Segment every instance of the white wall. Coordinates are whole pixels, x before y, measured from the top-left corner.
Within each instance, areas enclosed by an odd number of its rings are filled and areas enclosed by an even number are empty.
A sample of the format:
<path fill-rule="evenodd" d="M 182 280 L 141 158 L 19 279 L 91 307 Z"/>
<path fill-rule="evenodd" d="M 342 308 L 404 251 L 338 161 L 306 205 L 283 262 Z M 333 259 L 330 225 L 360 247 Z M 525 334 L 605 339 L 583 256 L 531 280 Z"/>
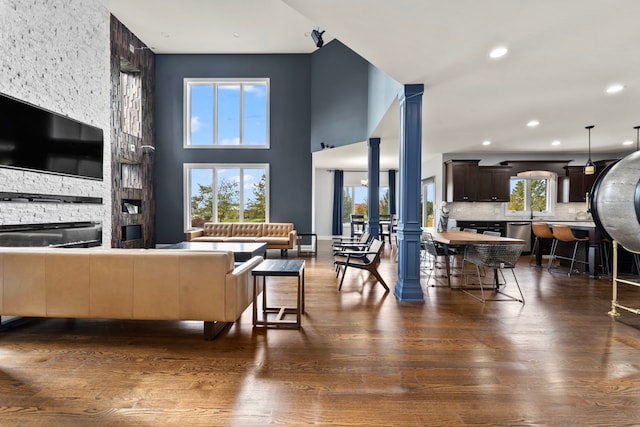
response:
<path fill-rule="evenodd" d="M 319 239 L 328 239 L 332 236 L 333 182 L 333 172 L 323 168 L 314 168 L 313 181 L 313 218 L 312 220 L 313 228 Z M 368 172 L 364 170 L 359 172 L 349 171 L 344 173 L 344 186 L 361 186 L 360 180 L 367 178 Z M 384 171 L 380 173 L 380 186 L 388 186 L 388 173 Z M 397 176 L 396 181 L 396 191 L 398 191 L 399 182 Z M 349 234 L 348 228 L 343 230 L 343 234 Z M 400 197 L 396 197 L 397 204 Z"/>
<path fill-rule="evenodd" d="M 0 168 L 0 187 L 1 191 L 97 197 L 104 199 L 102 204 L 76 204 L 0 202 L 0 224 L 9 224 L 78 221 L 101 221 L 103 226 L 103 242 L 109 246 L 111 238 L 111 210 L 110 85 L 110 14 L 101 0 L 1 0 L 0 8 L 0 92 L 83 122 L 102 128 L 104 135 L 104 177 L 103 181 Z"/>

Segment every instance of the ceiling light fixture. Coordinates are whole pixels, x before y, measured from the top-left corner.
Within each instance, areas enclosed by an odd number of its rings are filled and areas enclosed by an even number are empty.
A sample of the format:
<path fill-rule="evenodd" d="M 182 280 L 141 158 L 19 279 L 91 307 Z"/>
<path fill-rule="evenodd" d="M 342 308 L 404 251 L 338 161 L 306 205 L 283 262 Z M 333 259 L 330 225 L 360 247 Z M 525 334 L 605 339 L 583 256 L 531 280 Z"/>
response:
<path fill-rule="evenodd" d="M 537 120 L 530 120 L 527 124 L 528 127 L 535 127 L 539 125 L 541 123 Z"/>
<path fill-rule="evenodd" d="M 506 55 L 508 53 L 508 49 L 504 46 L 500 46 L 495 48 L 490 52 L 489 57 L 493 59 L 497 59 L 502 57 Z"/>
<path fill-rule="evenodd" d="M 591 125 L 584 128 L 588 130 L 588 136 L 589 134 L 588 141 L 588 160 L 585 166 L 584 170 L 584 174 L 587 175 L 593 175 L 595 172 L 595 164 L 592 162 L 591 157 L 591 150 L 590 133 L 592 128 L 594 128 L 594 125 Z"/>
<path fill-rule="evenodd" d="M 633 143 L 633 141 L 629 140 L 627 140 L 623 142 L 622 145 L 629 146 L 627 145 L 632 145 Z"/>
<path fill-rule="evenodd" d="M 554 146 L 560 145 L 562 143 L 558 140 L 555 140 L 551 142 L 551 145 Z"/>
<path fill-rule="evenodd" d="M 613 84 L 606 88 L 606 93 L 611 94 L 617 93 L 622 91 L 624 89 L 624 85 L 620 84 Z"/>
<path fill-rule="evenodd" d="M 311 32 L 311 36 L 316 46 L 316 47 L 320 48 L 323 46 L 324 42 L 322 38 L 322 34 L 323 35 L 325 31 L 320 31 L 315 29 Z"/>
<path fill-rule="evenodd" d="M 485 146 L 491 145 L 491 141 L 487 140 L 486 140 L 482 142 L 482 145 Z"/>
<path fill-rule="evenodd" d="M 238 38 L 240 37 L 240 34 L 238 32 L 234 32 L 232 33 L 233 37 Z"/>

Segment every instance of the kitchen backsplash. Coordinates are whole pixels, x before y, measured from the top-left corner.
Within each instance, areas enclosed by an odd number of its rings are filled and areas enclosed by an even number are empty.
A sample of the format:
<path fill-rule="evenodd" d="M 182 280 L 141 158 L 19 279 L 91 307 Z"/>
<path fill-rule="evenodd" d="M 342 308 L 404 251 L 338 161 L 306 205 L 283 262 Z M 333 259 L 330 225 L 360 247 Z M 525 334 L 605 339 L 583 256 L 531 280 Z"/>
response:
<path fill-rule="evenodd" d="M 506 203 L 484 202 L 450 202 L 448 205 L 451 219 L 462 220 L 501 220 L 530 219 L 531 212 L 521 215 L 506 215 Z M 558 203 L 555 207 L 554 215 L 541 217 L 533 213 L 534 218 L 570 221 L 591 221 L 592 217 L 587 211 L 587 207 L 585 203 Z"/>

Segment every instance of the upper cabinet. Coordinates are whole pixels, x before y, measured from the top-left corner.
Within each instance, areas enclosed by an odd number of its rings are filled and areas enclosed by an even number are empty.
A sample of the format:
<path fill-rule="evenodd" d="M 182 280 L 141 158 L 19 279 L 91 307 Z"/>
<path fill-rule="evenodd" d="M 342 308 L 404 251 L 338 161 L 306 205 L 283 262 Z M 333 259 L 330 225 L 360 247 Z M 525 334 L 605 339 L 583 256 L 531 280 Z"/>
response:
<path fill-rule="evenodd" d="M 445 162 L 446 168 L 446 198 L 447 202 L 467 201 L 476 201 L 477 197 L 477 184 L 479 168 L 478 164 L 480 160 L 450 160 Z"/>
<path fill-rule="evenodd" d="M 507 166 L 480 166 L 478 169 L 478 182 L 477 201 L 502 202 L 508 202 L 510 198 L 510 187 L 511 167 Z"/>
<path fill-rule="evenodd" d="M 616 160 L 604 160 L 595 162 L 596 167 L 594 175 L 584 175 L 584 166 L 565 166 L 566 173 L 565 176 L 559 176 L 558 182 L 557 203 L 578 202 L 586 202 L 593 185 L 598 175 L 610 164 L 616 162 Z"/>
<path fill-rule="evenodd" d="M 509 184 L 511 173 L 511 167 L 507 166 L 479 166 L 479 160 L 450 160 L 445 162 L 446 168 L 446 201 L 451 202 L 465 201 L 472 202 L 476 201 L 501 202 L 505 202 L 509 201 Z"/>
<path fill-rule="evenodd" d="M 558 183 L 557 201 L 560 203 L 575 202 L 585 202 L 597 175 L 584 175 L 584 167 L 580 166 L 566 166 L 566 176 L 559 178 Z"/>

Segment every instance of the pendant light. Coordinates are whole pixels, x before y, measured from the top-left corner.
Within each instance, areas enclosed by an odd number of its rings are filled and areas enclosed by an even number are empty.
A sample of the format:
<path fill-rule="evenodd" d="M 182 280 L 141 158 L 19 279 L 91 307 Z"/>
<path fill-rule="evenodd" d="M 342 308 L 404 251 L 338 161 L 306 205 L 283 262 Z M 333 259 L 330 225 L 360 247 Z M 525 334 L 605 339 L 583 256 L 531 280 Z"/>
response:
<path fill-rule="evenodd" d="M 640 151 L 640 126 L 635 126 L 634 129 L 636 129 L 637 133 L 636 144 L 636 151 Z"/>
<path fill-rule="evenodd" d="M 584 128 L 588 130 L 589 139 L 588 140 L 588 160 L 584 168 L 584 174 L 587 175 L 593 175 L 595 172 L 595 164 L 592 162 L 591 157 L 591 150 L 590 133 L 592 128 L 594 128 L 594 125 L 591 125 Z"/>

